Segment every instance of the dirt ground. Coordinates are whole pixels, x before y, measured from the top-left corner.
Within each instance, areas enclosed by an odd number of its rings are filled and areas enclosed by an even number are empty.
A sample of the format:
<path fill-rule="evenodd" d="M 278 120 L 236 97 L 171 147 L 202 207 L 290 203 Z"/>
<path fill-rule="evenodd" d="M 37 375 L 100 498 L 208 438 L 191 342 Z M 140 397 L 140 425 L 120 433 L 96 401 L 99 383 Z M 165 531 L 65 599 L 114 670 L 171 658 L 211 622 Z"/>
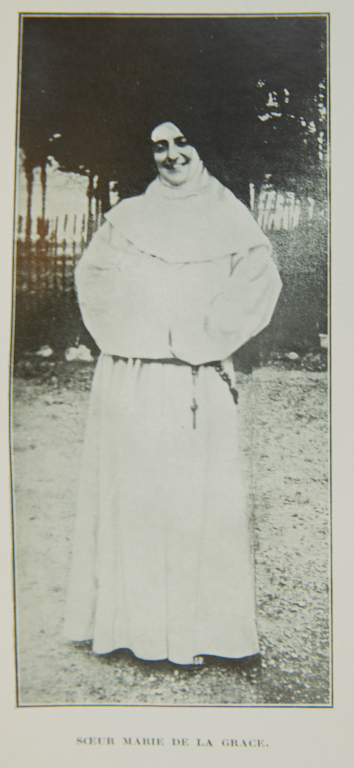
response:
<path fill-rule="evenodd" d="M 240 407 L 244 422 L 243 439 L 244 454 L 253 457 L 249 480 L 254 520 L 258 627 L 261 650 L 260 656 L 236 662 L 206 658 L 203 667 L 180 667 L 167 661 L 149 662 L 136 659 L 128 649 L 101 656 L 93 655 L 90 643 L 69 643 L 61 635 L 73 529 L 78 474 L 92 370 L 91 364 L 66 363 L 59 375 L 52 375 L 47 381 L 19 378 L 14 379 L 13 427 L 18 661 L 19 704 L 72 704 L 279 705 L 322 706 L 330 704 L 329 585 L 329 526 L 328 493 L 327 374 L 321 371 L 289 370 L 275 363 L 254 371 L 252 375 L 239 374 Z"/>

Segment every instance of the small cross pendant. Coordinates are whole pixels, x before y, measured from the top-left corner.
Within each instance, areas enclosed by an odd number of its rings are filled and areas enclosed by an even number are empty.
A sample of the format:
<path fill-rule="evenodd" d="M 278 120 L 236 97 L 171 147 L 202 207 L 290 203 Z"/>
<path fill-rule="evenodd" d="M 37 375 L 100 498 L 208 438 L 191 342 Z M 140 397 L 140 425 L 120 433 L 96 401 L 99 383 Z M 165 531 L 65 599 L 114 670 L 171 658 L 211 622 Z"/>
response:
<path fill-rule="evenodd" d="M 191 408 L 193 415 L 193 429 L 196 429 L 196 412 L 198 408 L 198 406 L 195 398 L 193 398 Z"/>

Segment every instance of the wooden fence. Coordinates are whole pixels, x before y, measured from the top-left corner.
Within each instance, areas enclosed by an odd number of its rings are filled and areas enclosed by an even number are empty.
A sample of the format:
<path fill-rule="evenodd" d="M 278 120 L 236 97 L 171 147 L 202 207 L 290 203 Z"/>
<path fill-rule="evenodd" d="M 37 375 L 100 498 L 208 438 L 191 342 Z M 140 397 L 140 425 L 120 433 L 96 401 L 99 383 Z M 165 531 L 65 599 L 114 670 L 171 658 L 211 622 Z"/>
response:
<path fill-rule="evenodd" d="M 34 294 L 47 293 L 59 294 L 72 291 L 74 283 L 74 271 L 76 263 L 81 256 L 84 248 L 84 244 L 76 246 L 72 244 L 69 254 L 66 244 L 51 241 L 39 242 L 30 246 L 18 240 L 17 247 L 16 272 L 16 289 L 18 293 L 27 293 Z"/>

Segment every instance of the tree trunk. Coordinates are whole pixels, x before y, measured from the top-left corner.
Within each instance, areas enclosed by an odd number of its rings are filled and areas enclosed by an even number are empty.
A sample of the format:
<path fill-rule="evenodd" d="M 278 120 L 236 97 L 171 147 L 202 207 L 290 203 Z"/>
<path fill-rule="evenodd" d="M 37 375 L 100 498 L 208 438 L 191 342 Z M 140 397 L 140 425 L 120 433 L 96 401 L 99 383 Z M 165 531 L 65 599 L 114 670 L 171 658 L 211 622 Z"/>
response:
<path fill-rule="evenodd" d="M 97 190 L 97 196 L 101 201 L 101 210 L 102 214 L 110 210 L 111 204 L 110 206 L 109 189 L 109 180 L 106 176 L 100 175 L 99 178 Z"/>
<path fill-rule="evenodd" d="M 33 166 L 26 163 L 25 165 L 25 169 L 27 184 L 27 200 L 26 221 L 25 230 L 26 242 L 30 244 L 31 238 L 31 229 L 32 225 L 31 214 L 32 203 L 33 183 Z"/>

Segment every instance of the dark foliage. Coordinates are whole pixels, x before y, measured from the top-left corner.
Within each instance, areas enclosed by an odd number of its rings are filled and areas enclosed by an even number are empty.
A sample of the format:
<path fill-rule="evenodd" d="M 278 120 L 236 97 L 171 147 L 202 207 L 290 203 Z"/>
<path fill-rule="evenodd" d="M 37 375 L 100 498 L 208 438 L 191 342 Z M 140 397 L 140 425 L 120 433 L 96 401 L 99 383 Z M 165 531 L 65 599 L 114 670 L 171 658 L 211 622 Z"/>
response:
<path fill-rule="evenodd" d="M 93 17 L 88 18 L 26 17 L 23 24 L 21 142 L 29 165 L 42 165 L 48 154 L 53 154 L 65 169 L 99 174 L 102 186 L 108 178 L 118 178 L 121 197 L 143 191 L 153 174 L 148 137 L 152 128 L 165 119 L 173 120 L 190 136 L 210 170 L 242 198 L 250 178 L 259 184 L 269 168 L 280 180 L 286 176 L 306 176 L 314 186 L 318 175 L 316 141 L 304 143 L 299 117 L 316 108 L 314 101 L 320 81 L 326 76 L 326 16 L 161 18 Z M 285 87 L 291 93 L 290 110 L 297 118 L 292 120 L 285 109 L 281 120 L 261 123 L 256 114 L 264 108 L 267 92 L 283 92 Z M 61 133 L 60 139 L 49 142 L 54 133 Z"/>

